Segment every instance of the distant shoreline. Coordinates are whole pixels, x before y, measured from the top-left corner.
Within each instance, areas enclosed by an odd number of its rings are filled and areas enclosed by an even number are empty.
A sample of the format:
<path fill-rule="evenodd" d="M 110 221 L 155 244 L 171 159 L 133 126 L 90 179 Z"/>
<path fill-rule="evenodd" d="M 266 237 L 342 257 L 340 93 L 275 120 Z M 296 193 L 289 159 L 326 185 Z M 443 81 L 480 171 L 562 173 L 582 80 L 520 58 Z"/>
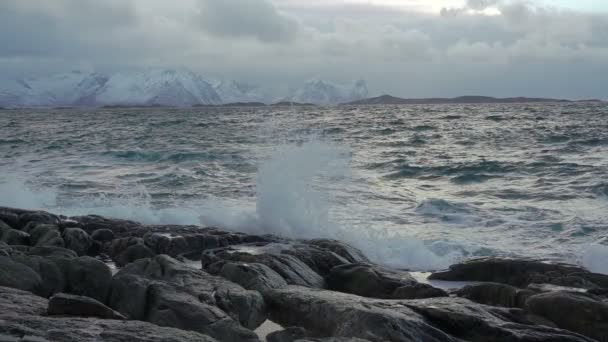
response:
<path fill-rule="evenodd" d="M 463 96 L 451 98 L 402 98 L 389 95 L 383 95 L 350 102 L 326 105 L 322 104 L 292 102 L 284 101 L 268 104 L 260 102 L 239 102 L 220 104 L 196 104 L 189 106 L 174 106 L 155 104 L 143 104 L 139 105 L 133 104 L 122 104 L 98 106 L 69 106 L 47 107 L 4 107 L 0 106 L 0 110 L 14 110 L 37 109 L 57 110 L 68 109 L 119 109 L 172 108 L 222 108 L 231 107 L 235 108 L 242 107 L 321 107 L 344 106 L 366 106 L 389 105 L 419 105 L 482 104 L 524 104 L 553 103 L 568 103 L 572 104 L 581 103 L 595 103 L 599 104 L 608 102 L 600 99 L 570 100 L 566 99 L 523 97 L 513 97 L 501 98 L 485 96 Z"/>

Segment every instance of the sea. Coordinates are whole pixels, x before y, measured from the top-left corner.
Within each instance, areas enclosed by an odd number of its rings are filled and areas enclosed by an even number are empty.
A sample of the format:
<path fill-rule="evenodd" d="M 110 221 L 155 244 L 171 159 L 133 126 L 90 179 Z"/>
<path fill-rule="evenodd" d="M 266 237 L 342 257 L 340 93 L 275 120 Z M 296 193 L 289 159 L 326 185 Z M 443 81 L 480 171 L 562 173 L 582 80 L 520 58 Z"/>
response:
<path fill-rule="evenodd" d="M 608 273 L 608 105 L 600 103 L 545 103 L 535 104 L 416 105 L 397 106 L 141 108 L 0 110 L 0 206 L 46 210 L 65 215 L 96 214 L 154 224 L 181 224 L 209 226 L 255 234 L 273 234 L 296 239 L 335 238 L 360 248 L 374 261 L 387 266 L 420 271 L 436 270 L 465 259 L 490 256 L 522 257 L 580 264 L 594 271 Z"/>

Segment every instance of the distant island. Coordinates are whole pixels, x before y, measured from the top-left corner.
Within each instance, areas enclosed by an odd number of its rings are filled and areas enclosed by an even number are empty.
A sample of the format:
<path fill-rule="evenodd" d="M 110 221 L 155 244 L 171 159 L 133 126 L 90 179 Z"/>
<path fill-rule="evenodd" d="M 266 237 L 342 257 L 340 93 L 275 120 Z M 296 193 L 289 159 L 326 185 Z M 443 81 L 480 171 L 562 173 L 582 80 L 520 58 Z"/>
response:
<path fill-rule="evenodd" d="M 388 95 L 381 95 L 383 96 L 374 97 L 346 103 L 342 105 L 404 105 L 408 104 L 412 105 L 417 104 L 494 104 L 525 103 L 564 103 L 587 102 L 595 102 L 600 103 L 604 101 L 595 99 L 575 101 L 563 99 L 543 98 L 517 97 L 499 98 L 484 96 L 463 96 L 452 98 L 401 98 Z"/>

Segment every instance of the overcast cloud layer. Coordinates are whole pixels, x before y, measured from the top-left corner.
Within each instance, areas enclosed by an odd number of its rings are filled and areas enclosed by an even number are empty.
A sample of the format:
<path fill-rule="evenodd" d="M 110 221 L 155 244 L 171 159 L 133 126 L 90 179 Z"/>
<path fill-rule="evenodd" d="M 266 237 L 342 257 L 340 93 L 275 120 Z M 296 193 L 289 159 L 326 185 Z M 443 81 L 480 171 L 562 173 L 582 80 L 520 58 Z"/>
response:
<path fill-rule="evenodd" d="M 579 11 L 532 1 L 485 0 L 390 1 L 272 0 L 52 0 L 1 0 L 0 5 L 0 72 L 6 76 L 35 75 L 87 68 L 107 70 L 141 67 L 186 67 L 212 77 L 224 77 L 268 85 L 294 85 L 306 79 L 315 77 L 339 82 L 359 78 L 367 79 L 373 93 L 387 93 L 408 97 L 477 94 L 504 96 L 524 95 L 575 98 L 608 98 L 608 13 L 601 11 Z"/>

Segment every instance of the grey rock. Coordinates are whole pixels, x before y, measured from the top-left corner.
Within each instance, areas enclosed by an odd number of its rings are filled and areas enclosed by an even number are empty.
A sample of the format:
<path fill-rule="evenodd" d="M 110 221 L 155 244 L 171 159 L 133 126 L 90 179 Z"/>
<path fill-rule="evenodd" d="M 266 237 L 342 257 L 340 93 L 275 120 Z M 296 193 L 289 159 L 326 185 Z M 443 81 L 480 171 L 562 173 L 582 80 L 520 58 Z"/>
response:
<path fill-rule="evenodd" d="M 264 264 L 252 263 L 226 262 L 220 262 L 217 273 L 213 273 L 240 285 L 249 290 L 254 290 L 263 293 L 271 289 L 285 288 L 289 284 L 280 275 Z"/>
<path fill-rule="evenodd" d="M 10 257 L 0 256 L 0 286 L 13 288 L 31 292 L 38 292 L 42 285 L 42 279 L 36 272 L 29 267 L 15 261 Z"/>
<path fill-rule="evenodd" d="M 477 303 L 495 306 L 508 307 L 517 307 L 524 308 L 526 299 L 530 296 L 534 294 L 534 292 L 519 289 L 510 285 L 495 283 L 482 283 L 484 284 L 468 285 L 455 292 L 459 297 L 466 298 Z"/>
<path fill-rule="evenodd" d="M 369 263 L 368 258 L 358 249 L 340 241 L 328 239 L 315 239 L 307 242 L 308 244 L 319 247 L 323 249 L 328 250 L 337 254 L 352 263 Z"/>
<path fill-rule="evenodd" d="M 169 324 L 174 327 L 194 329 L 226 341 L 257 340 L 256 336 L 250 329 L 256 328 L 266 320 L 266 306 L 259 292 L 246 290 L 240 286 L 223 279 L 192 268 L 166 255 L 161 255 L 150 259 L 142 259 L 129 264 L 114 276 L 109 303 L 111 307 L 133 319 L 139 319 L 161 324 Z"/>
<path fill-rule="evenodd" d="M 10 256 L 12 255 L 14 251 L 13 248 L 4 242 L 0 241 L 0 256 Z"/>
<path fill-rule="evenodd" d="M 137 260 L 154 257 L 155 253 L 146 246 L 142 244 L 133 244 L 117 255 L 113 259 L 118 267 L 122 267 Z"/>
<path fill-rule="evenodd" d="M 1 236 L 1 240 L 6 243 L 10 245 L 30 245 L 30 238 L 29 234 L 25 233 L 25 232 L 13 229 L 6 229 L 4 230 L 0 229 Z"/>
<path fill-rule="evenodd" d="M 587 286 L 598 287 L 602 287 L 601 282 L 608 282 L 608 276 L 592 273 L 580 267 L 571 265 L 561 264 L 554 264 L 536 260 L 500 258 L 481 258 L 450 266 L 449 270 L 433 273 L 428 279 L 452 281 L 471 281 L 492 282 L 506 284 L 518 287 L 524 287 L 532 283 L 549 283 L 568 286 L 574 281 L 582 280 L 586 282 Z"/>
<path fill-rule="evenodd" d="M 77 224 L 73 226 L 78 226 L 90 234 L 99 229 L 106 229 L 112 231 L 117 236 L 134 231 L 142 226 L 141 224 L 133 221 L 117 219 L 107 218 L 96 215 L 89 215 L 85 216 L 70 217 L 71 220 L 77 223 Z"/>
<path fill-rule="evenodd" d="M 288 284 L 319 288 L 323 288 L 325 285 L 323 278 L 302 261 L 293 255 L 283 253 L 283 251 L 290 249 L 290 245 L 280 244 L 266 244 L 262 245 L 246 245 L 234 246 L 208 252 L 203 254 L 202 259 L 202 265 L 203 269 L 209 269 L 210 266 L 221 260 L 248 263 L 256 263 L 263 264 L 270 268 L 281 276 Z"/>
<path fill-rule="evenodd" d="M 15 228 L 20 229 L 24 227 L 30 223 L 43 224 L 54 225 L 58 225 L 60 221 L 58 217 L 52 214 L 46 212 L 40 211 L 33 211 L 29 212 L 25 212 L 19 215 L 17 224 Z"/>
<path fill-rule="evenodd" d="M 8 287 L 0 287 L 0 314 L 5 313 L 13 313 L 19 315 L 41 315 L 46 313 L 48 303 L 47 299 L 35 295 L 30 292 Z"/>
<path fill-rule="evenodd" d="M 54 261 L 60 268 L 63 272 L 66 280 L 65 292 L 72 294 L 90 297 L 104 303 L 108 297 L 112 282 L 112 274 L 110 268 L 103 262 L 91 257 L 85 256 L 71 259 L 56 258 Z"/>
<path fill-rule="evenodd" d="M 564 330 L 535 325 L 529 320 L 523 310 L 491 307 L 478 304 L 462 298 L 445 297 L 411 300 L 397 300 L 371 299 L 343 293 L 291 286 L 286 289 L 272 290 L 264 295 L 271 309 L 270 319 L 284 326 L 303 326 L 314 336 L 328 336 L 366 339 L 370 341 L 501 341 L 548 341 L 591 341 L 583 336 Z"/>
<path fill-rule="evenodd" d="M 290 248 L 284 250 L 281 254 L 288 254 L 294 256 L 306 264 L 318 274 L 324 277 L 328 274 L 333 267 L 350 263 L 350 261 L 331 250 L 319 246 L 306 243 L 298 243 L 290 245 Z"/>
<path fill-rule="evenodd" d="M 41 283 L 33 292 L 38 295 L 45 297 L 48 297 L 65 289 L 66 285 L 66 280 L 63 272 L 55 262 L 49 259 L 38 256 L 12 256 L 13 261 L 17 262 L 34 270 L 41 278 Z"/>
<path fill-rule="evenodd" d="M 104 242 L 108 242 L 113 240 L 115 236 L 113 231 L 108 229 L 97 229 L 91 233 L 91 238 L 95 241 Z"/>
<path fill-rule="evenodd" d="M 19 219 L 19 215 L 16 213 L 7 208 L 0 207 L 0 220 L 2 221 L 11 228 L 15 229 L 19 229 L 18 223 Z"/>
<path fill-rule="evenodd" d="M 74 251 L 80 256 L 86 255 L 92 245 L 92 240 L 90 236 L 83 230 L 79 228 L 66 228 L 63 232 L 62 236 L 65 243 L 65 247 Z"/>
<path fill-rule="evenodd" d="M 47 313 L 52 316 L 53 315 L 88 317 L 95 317 L 108 319 L 125 320 L 124 316 L 92 298 L 83 296 L 79 296 L 62 293 L 59 293 L 52 296 L 49 300 Z"/>
<path fill-rule="evenodd" d="M 59 230 L 59 227 L 55 225 L 43 224 L 39 224 L 34 226 L 33 226 L 28 229 L 29 235 L 30 233 L 31 244 L 35 246 L 45 246 L 64 247 L 65 245 L 64 241 Z"/>
<path fill-rule="evenodd" d="M 308 335 L 307 331 L 303 328 L 299 327 L 288 327 L 286 329 L 274 332 L 270 334 L 266 337 L 267 342 L 293 342 L 299 340 L 305 339 Z"/>
<path fill-rule="evenodd" d="M 76 258 L 77 254 L 72 250 L 61 247 L 49 246 L 37 246 L 29 248 L 26 252 L 27 255 L 32 255 L 44 257 L 67 258 Z"/>
<path fill-rule="evenodd" d="M 440 297 L 448 295 L 445 291 L 435 288 L 430 285 L 420 283 L 413 278 L 409 273 L 388 269 L 375 265 L 359 263 L 354 263 L 337 266 L 332 269 L 326 278 L 327 288 L 331 290 L 359 295 L 364 297 L 394 299 L 412 299 L 421 298 Z"/>
<path fill-rule="evenodd" d="M 369 340 L 362 339 L 358 338 L 339 338 L 341 337 L 333 338 L 335 337 L 332 337 L 328 338 L 315 338 L 299 339 L 294 342 L 369 342 Z"/>
<path fill-rule="evenodd" d="M 241 326 L 223 311 L 216 306 L 205 303 L 200 301 L 189 293 L 177 291 L 175 287 L 167 284 L 157 283 L 153 283 L 148 289 L 148 312 L 145 320 L 158 325 L 174 327 L 184 330 L 189 330 L 201 332 L 226 342 L 255 341 L 259 341 L 257 335 L 251 331 Z"/>
<path fill-rule="evenodd" d="M 608 303 L 603 302 L 596 300 L 582 293 L 568 292 L 549 292 L 530 297 L 526 303 L 526 307 L 529 312 L 547 318 L 561 328 L 577 332 L 602 342 L 608 341 Z"/>

